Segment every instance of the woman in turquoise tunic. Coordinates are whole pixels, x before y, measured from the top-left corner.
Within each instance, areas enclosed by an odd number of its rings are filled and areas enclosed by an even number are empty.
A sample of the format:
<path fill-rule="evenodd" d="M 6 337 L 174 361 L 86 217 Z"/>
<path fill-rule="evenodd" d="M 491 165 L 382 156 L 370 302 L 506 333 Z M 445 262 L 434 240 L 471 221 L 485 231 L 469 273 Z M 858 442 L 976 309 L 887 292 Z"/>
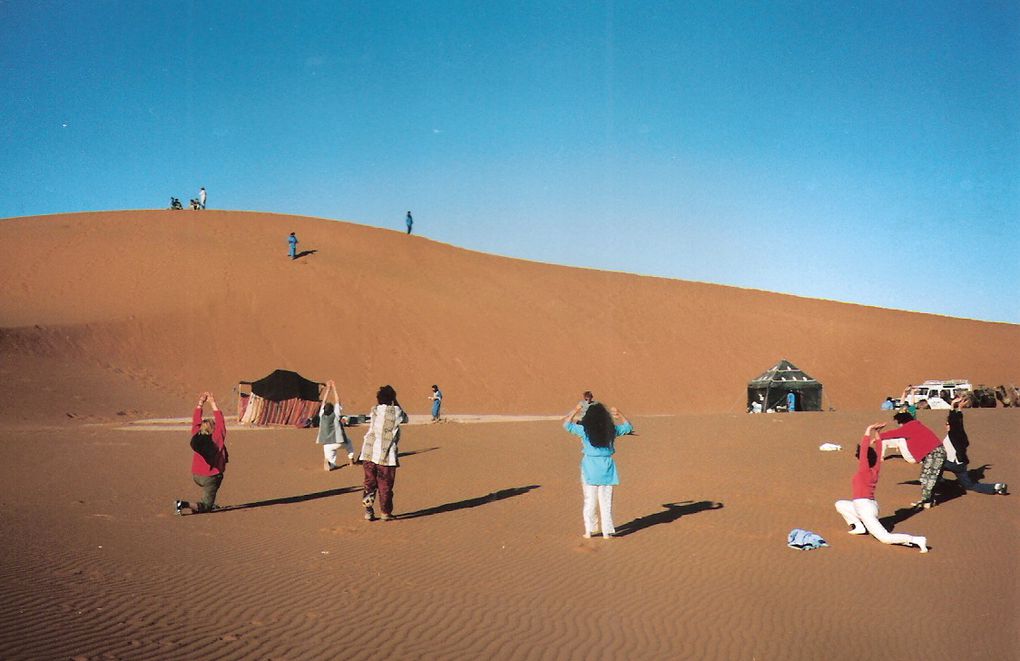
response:
<path fill-rule="evenodd" d="M 578 425 L 576 421 L 580 411 L 580 406 L 563 418 L 565 430 L 581 438 L 582 446 L 581 474 L 583 498 L 584 537 L 588 538 L 599 532 L 599 521 L 596 517 L 596 506 L 600 514 L 602 536 L 607 539 L 615 535 L 612 513 L 613 487 L 620 483 L 613 455 L 615 451 L 615 438 L 633 432 L 632 424 L 615 408 L 607 410 L 601 403 L 594 403 L 588 408 Z"/>

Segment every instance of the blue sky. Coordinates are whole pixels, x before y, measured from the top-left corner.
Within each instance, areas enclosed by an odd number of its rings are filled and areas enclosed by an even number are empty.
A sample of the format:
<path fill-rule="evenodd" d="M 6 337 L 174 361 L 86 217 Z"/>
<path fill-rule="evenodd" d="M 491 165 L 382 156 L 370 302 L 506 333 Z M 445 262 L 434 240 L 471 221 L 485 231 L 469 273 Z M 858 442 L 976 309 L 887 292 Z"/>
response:
<path fill-rule="evenodd" d="M 206 186 L 210 207 L 311 215 L 399 229 L 409 208 L 422 235 L 468 248 L 528 259 L 717 283 L 946 315 L 1020 323 L 1020 55 L 1020 4 L 1013 2 L 295 2 L 59 2 L 0 0 L 0 217 L 111 209 L 162 208 L 173 194 L 185 201 Z"/>

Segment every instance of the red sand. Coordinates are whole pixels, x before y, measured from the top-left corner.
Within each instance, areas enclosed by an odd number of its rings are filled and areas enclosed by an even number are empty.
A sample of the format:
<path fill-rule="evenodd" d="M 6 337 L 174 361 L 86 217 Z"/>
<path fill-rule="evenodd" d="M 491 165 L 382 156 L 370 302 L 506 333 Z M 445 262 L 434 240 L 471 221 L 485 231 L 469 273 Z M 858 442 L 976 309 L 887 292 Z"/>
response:
<path fill-rule="evenodd" d="M 15 250 L 0 266 L 0 428 L 7 448 L 0 490 L 0 532 L 6 541 L 0 569 L 0 658 L 409 658 L 1020 659 L 1017 570 L 1018 502 L 1015 497 L 949 494 L 939 506 L 898 521 L 895 530 L 928 536 L 931 554 L 848 535 L 831 502 L 849 496 L 853 454 L 818 452 L 826 440 L 851 447 L 883 398 L 927 377 L 963 377 L 988 385 L 1020 381 L 1020 327 L 900 312 L 717 286 L 559 267 L 475 254 L 418 237 L 331 221 L 249 213 L 148 211 L 12 219 L 0 222 L 0 241 Z M 577 443 L 553 422 L 411 425 L 406 431 L 396 493 L 398 521 L 367 523 L 360 518 L 359 474 L 350 467 L 326 474 L 310 430 L 230 430 L 231 461 L 219 500 L 249 507 L 202 516 L 173 517 L 172 499 L 194 497 L 186 430 L 150 431 L 126 422 L 152 416 L 187 416 L 197 391 L 212 388 L 229 407 L 233 385 L 279 367 L 338 382 L 349 410 L 365 409 L 379 383 L 393 383 L 411 413 L 427 413 L 429 384 L 442 384 L 449 413 L 566 413 L 586 387 L 634 417 L 640 435 L 619 441 L 620 475 L 615 512 L 621 538 L 581 540 Z M 834 413 L 761 416 L 742 415 L 746 382 L 784 356 L 823 382 Z M 973 469 L 985 466 L 985 480 L 1020 482 L 1020 410 L 968 411 Z M 890 460 L 878 489 L 884 516 L 918 498 L 917 467 Z M 793 527 L 815 530 L 831 547 L 802 553 L 784 546 Z M 291 263 L 284 238 L 292 230 L 312 254 Z M 921 418 L 939 431 L 945 414 L 925 411 Z"/>

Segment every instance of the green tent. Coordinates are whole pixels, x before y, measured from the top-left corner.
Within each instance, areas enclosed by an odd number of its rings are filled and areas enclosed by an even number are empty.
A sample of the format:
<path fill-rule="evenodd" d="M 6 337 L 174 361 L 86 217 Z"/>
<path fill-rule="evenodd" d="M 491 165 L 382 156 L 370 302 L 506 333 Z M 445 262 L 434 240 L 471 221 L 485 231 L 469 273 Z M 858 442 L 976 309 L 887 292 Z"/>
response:
<path fill-rule="evenodd" d="M 775 365 L 748 383 L 747 394 L 748 411 L 754 402 L 760 402 L 764 411 L 773 410 L 786 410 L 788 394 L 793 392 L 796 403 L 796 411 L 822 411 L 822 384 L 784 358 Z"/>

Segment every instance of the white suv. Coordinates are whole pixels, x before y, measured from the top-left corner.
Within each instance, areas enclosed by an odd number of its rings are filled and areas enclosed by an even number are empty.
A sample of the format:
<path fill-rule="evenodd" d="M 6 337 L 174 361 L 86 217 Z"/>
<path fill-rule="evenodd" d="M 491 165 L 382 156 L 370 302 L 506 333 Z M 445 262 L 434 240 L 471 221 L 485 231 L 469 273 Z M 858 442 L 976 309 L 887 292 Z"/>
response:
<path fill-rule="evenodd" d="M 951 403 L 955 397 L 965 391 L 972 391 L 972 386 L 968 380 L 959 379 L 955 380 L 929 380 L 919 385 L 908 386 L 904 391 L 901 404 L 910 404 L 917 406 L 924 401 L 929 409 L 951 409 Z"/>

